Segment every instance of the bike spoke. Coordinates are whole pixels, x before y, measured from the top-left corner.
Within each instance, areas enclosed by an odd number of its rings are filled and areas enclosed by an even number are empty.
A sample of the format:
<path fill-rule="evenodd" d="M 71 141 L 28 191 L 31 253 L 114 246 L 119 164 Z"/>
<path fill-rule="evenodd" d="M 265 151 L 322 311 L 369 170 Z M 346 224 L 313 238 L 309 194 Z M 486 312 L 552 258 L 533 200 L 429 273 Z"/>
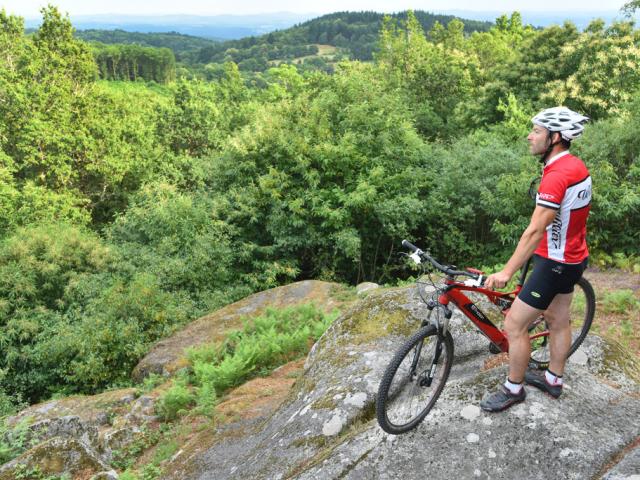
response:
<path fill-rule="evenodd" d="M 418 344 L 412 350 L 413 354 L 407 355 L 399 366 L 395 378 L 403 380 L 392 383 L 387 399 L 387 415 L 391 423 L 399 425 L 409 422 L 418 415 L 430 402 L 436 392 L 436 388 L 442 378 L 443 369 L 441 365 L 437 366 L 434 379 L 429 387 L 420 385 L 430 370 L 435 352 L 437 337 L 428 337 L 423 343 L 414 374 L 410 375 L 409 370 L 415 359 L 415 355 L 419 348 Z"/>

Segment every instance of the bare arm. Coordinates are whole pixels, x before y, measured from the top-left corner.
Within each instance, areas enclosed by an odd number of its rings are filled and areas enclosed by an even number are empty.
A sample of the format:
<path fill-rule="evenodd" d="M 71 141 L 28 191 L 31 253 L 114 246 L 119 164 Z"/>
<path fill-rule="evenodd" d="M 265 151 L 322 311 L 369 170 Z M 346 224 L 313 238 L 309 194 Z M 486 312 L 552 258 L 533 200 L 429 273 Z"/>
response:
<path fill-rule="evenodd" d="M 514 252 L 502 271 L 489 276 L 484 284 L 488 288 L 503 288 L 511 278 L 534 252 L 545 233 L 547 226 L 552 223 L 558 211 L 540 206 L 536 206 L 529 225 L 524 231 Z"/>

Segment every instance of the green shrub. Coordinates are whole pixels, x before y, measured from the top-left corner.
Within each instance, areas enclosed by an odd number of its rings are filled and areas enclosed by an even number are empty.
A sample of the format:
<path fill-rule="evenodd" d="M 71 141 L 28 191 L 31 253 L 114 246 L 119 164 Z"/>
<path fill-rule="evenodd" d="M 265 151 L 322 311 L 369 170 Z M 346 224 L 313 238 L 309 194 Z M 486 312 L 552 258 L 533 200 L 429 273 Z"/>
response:
<path fill-rule="evenodd" d="M 157 465 L 164 461 L 169 460 L 178 450 L 180 446 L 177 440 L 171 438 L 159 443 L 156 448 L 154 454 L 153 460 L 153 464 Z"/>
<path fill-rule="evenodd" d="M 179 417 L 194 401 L 194 396 L 188 387 L 181 382 L 178 381 L 173 384 L 161 397 L 156 407 L 157 413 L 166 421 L 172 421 Z"/>
<path fill-rule="evenodd" d="M 216 217 L 213 201 L 204 195 L 180 193 L 175 186 L 160 183 L 146 186 L 133 197 L 129 209 L 112 224 L 107 233 L 110 241 L 117 246 L 121 256 L 121 263 L 117 266 L 124 272 L 146 272 L 158 278 L 160 289 L 183 296 L 181 302 L 192 310 L 192 316 L 201 315 L 253 292 L 243 284 L 235 269 L 236 255 L 231 246 L 231 228 Z"/>
<path fill-rule="evenodd" d="M 155 480 L 159 479 L 162 474 L 162 469 L 158 466 L 151 463 L 142 467 L 142 471 L 138 474 L 138 480 Z"/>
<path fill-rule="evenodd" d="M 109 269 L 114 257 L 112 252 L 97 235 L 75 226 L 60 224 L 35 226 L 21 228 L 0 243 L 0 338 L 4 349 L 0 364 L 4 374 L 0 379 L 0 385 L 6 392 L 33 401 L 54 392 L 64 383 L 62 370 L 69 365 L 60 364 L 60 358 L 46 346 L 64 336 L 69 329 L 69 321 L 64 317 L 70 303 L 66 295 L 69 289 L 82 278 Z"/>
<path fill-rule="evenodd" d="M 78 227 L 64 224 L 49 224 L 21 228 L 12 235 L 4 239 L 0 245 L 0 298 L 4 299 L 4 308 L 3 313 L 7 316 L 15 315 L 17 311 L 41 307 L 51 310 L 58 311 L 64 308 L 64 294 L 67 287 L 82 273 L 99 271 L 107 268 L 113 260 L 113 253 L 98 236 Z"/>
<path fill-rule="evenodd" d="M 602 302 L 605 312 L 622 314 L 640 310 L 640 300 L 635 295 L 633 291 L 629 289 L 624 289 L 605 293 Z"/>
<path fill-rule="evenodd" d="M 596 253 L 590 257 L 590 262 L 602 268 L 616 268 L 636 273 L 640 273 L 640 256 L 631 254 L 626 254 L 622 252 L 615 252 L 610 254 L 600 251 L 596 251 Z"/>
<path fill-rule="evenodd" d="M 633 101 L 620 113 L 587 127 L 583 139 L 576 143 L 575 153 L 583 158 L 590 170 L 593 180 L 593 199 L 592 212 L 589 219 L 589 238 L 593 249 L 609 253 L 618 252 L 628 255 L 636 255 L 640 241 L 640 170 L 640 142 L 637 135 L 640 124 L 640 98 L 636 94 Z"/>
<path fill-rule="evenodd" d="M 188 355 L 193 367 L 193 382 L 198 391 L 197 402 L 201 411 L 210 412 L 219 394 L 255 376 L 269 373 L 272 369 L 300 356 L 308 351 L 311 342 L 318 339 L 338 315 L 337 310 L 327 315 L 312 304 L 282 309 L 267 309 L 263 315 L 246 321 L 243 330 L 230 332 L 223 343 L 216 345 L 207 345 L 189 350 Z"/>
<path fill-rule="evenodd" d="M 8 426 L 4 418 L 0 420 L 0 465 L 8 462 L 17 457 L 32 446 L 27 440 L 29 431 L 29 426 L 31 419 L 25 418 L 12 427 Z"/>
<path fill-rule="evenodd" d="M 142 385 L 138 387 L 138 390 L 142 392 L 147 393 L 151 391 L 168 380 L 163 375 L 152 373 L 143 379 Z"/>

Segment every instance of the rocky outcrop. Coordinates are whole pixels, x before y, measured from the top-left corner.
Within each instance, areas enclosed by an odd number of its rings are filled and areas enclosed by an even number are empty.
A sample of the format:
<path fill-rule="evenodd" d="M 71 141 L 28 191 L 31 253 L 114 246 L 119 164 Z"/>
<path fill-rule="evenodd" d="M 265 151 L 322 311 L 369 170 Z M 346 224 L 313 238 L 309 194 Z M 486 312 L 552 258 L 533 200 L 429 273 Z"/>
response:
<path fill-rule="evenodd" d="M 398 346 L 419 326 L 426 313 L 414 287 L 369 290 L 357 303 L 350 305 L 315 345 L 306 360 L 285 366 L 267 378 L 255 379 L 228 394 L 217 407 L 215 426 L 195 429 L 163 465 L 163 479 L 177 480 L 236 479 L 416 479 L 420 478 L 565 479 L 633 479 L 639 464 L 640 367 L 637 359 L 618 346 L 591 335 L 569 361 L 564 395 L 557 401 L 530 387 L 526 402 L 500 414 L 486 414 L 477 407 L 483 395 L 503 382 L 507 368 L 503 357 L 488 354 L 488 341 L 457 312 L 450 322 L 455 342 L 455 361 L 449 380 L 434 410 L 417 429 L 403 436 L 388 436 L 377 426 L 373 404 L 382 373 Z M 29 469 L 48 476 L 65 472 L 73 479 L 115 479 L 114 458 L 144 437 L 146 431 L 157 426 L 154 404 L 166 385 L 144 394 L 134 389 L 117 390 L 92 397 L 71 397 L 30 407 L 8 421 L 12 426 L 27 425 L 25 441 L 35 446 L 0 469 L 0 480 L 15 478 Z M 265 292 L 228 307 L 185 328 L 194 338 L 179 334 L 147 358 L 147 364 L 168 374 L 178 364 L 183 347 L 240 327 L 240 317 L 261 312 L 268 305 L 286 306 L 311 300 L 330 309 L 341 302 L 333 285 L 322 282 L 306 282 L 270 291 L 273 302 Z M 216 319 L 222 323 L 218 328 L 211 324 Z"/>
<path fill-rule="evenodd" d="M 87 478 L 93 474 L 110 469 L 100 458 L 99 454 L 83 441 L 74 438 L 62 437 L 55 437 L 39 444 L 14 460 L 0 467 L 0 480 L 13 480 L 26 477 L 19 475 L 34 472 L 47 476 L 72 472 L 76 478 L 83 476 Z"/>
<path fill-rule="evenodd" d="M 159 342 L 140 362 L 133 371 L 134 381 L 139 382 L 151 373 L 169 375 L 185 366 L 184 352 L 185 348 L 222 340 L 230 330 L 242 328 L 244 318 L 261 315 L 267 307 L 280 308 L 313 302 L 329 311 L 342 304 L 339 297 L 344 288 L 338 284 L 319 281 L 307 280 L 257 293 L 193 322 L 172 336 Z"/>
<path fill-rule="evenodd" d="M 358 284 L 356 287 L 356 292 L 358 295 L 362 295 L 370 291 L 381 287 L 376 283 L 370 282 L 365 282 Z"/>
<path fill-rule="evenodd" d="M 620 457 L 619 462 L 609 469 L 602 478 L 602 480 L 640 480 L 640 446 L 637 446 L 624 452 Z M 634 443 L 636 444 L 640 444 L 640 438 Z"/>
<path fill-rule="evenodd" d="M 500 384 L 506 376 L 506 366 L 488 354 L 488 342 L 457 314 L 451 321 L 457 350 L 449 381 L 436 407 L 417 429 L 403 436 L 390 436 L 381 431 L 374 417 L 374 399 L 383 370 L 401 341 L 419 325 L 425 313 L 412 288 L 373 292 L 335 322 L 314 348 L 306 362 L 304 373 L 280 408 L 264 421 L 222 431 L 208 449 L 192 455 L 186 454 L 165 474 L 172 479 L 325 479 L 352 478 L 411 479 L 415 478 L 582 479 L 598 476 L 604 467 L 639 436 L 640 394 L 638 361 L 614 345 L 609 345 L 596 336 L 590 336 L 567 370 L 565 392 L 559 401 L 529 387 L 526 402 L 498 415 L 481 412 L 477 405 L 483 395 Z"/>
<path fill-rule="evenodd" d="M 8 419 L 7 424 L 10 428 L 6 435 L 10 443 L 13 435 L 21 435 L 23 444 L 33 446 L 22 455 L 0 468 L 0 480 L 17 478 L 18 474 L 25 471 L 36 471 L 43 475 L 54 475 L 64 472 L 75 478 L 88 478 L 93 474 L 101 474 L 97 478 L 118 478 L 109 465 L 116 451 L 123 451 L 144 435 L 142 428 L 155 421 L 154 398 L 147 395 L 140 396 L 134 388 L 106 392 L 93 396 L 79 396 L 50 401 L 27 408 L 15 416 Z"/>
<path fill-rule="evenodd" d="M 23 455 L 1 467 L 0 480 L 14 478 L 25 472 L 36 471 L 40 475 L 54 475 L 65 471 L 72 478 L 117 478 L 117 474 L 109 465 L 133 445 L 143 441 L 149 430 L 157 428 L 158 418 L 155 413 L 156 401 L 166 386 L 162 386 L 145 395 L 133 388 L 113 391 L 94 396 L 79 396 L 50 401 L 27 408 L 7 421 L 6 441 L 13 443 L 17 440 L 11 436 L 20 436 L 20 443 L 31 447 Z M 340 285 L 318 281 L 306 281 L 258 293 L 192 323 L 169 339 L 159 342 L 138 366 L 134 376 L 142 380 L 150 371 L 170 375 L 184 363 L 183 354 L 186 347 L 223 339 L 230 330 L 242 328 L 244 319 L 262 314 L 267 307 L 279 308 L 313 302 L 329 311 L 351 299 L 354 294 Z M 269 399 L 265 391 L 273 392 L 271 386 L 262 389 L 254 384 L 253 388 L 242 387 L 219 407 L 222 416 L 236 416 L 239 409 L 252 410 L 250 414 L 242 412 L 241 418 L 249 419 L 274 409 L 280 401 Z M 293 379 L 277 382 L 277 389 L 288 391 Z M 256 379 L 254 383 L 259 385 L 262 380 Z"/>

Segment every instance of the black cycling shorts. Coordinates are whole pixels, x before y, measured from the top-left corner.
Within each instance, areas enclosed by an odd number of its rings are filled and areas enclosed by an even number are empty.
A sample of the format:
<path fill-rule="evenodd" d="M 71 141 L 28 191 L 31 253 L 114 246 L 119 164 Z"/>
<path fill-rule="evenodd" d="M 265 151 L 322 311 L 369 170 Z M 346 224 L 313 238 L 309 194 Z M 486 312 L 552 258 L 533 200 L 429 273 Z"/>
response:
<path fill-rule="evenodd" d="M 518 298 L 532 307 L 541 310 L 546 310 L 549 306 L 557 294 L 567 294 L 573 292 L 575 284 L 578 282 L 587 266 L 588 258 L 579 264 L 567 264 L 544 258 L 538 255 L 534 255 L 534 263 L 533 270 L 525 282 L 522 289 L 518 295 Z"/>

